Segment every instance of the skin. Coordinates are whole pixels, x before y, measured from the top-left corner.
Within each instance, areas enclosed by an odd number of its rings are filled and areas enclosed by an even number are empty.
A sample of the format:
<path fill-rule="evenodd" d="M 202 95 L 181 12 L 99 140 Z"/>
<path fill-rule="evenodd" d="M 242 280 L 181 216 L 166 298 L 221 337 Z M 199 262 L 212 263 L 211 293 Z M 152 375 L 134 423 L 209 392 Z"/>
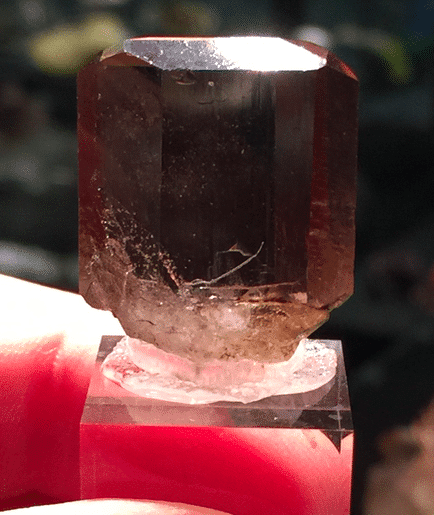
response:
<path fill-rule="evenodd" d="M 96 513 L 113 514 L 208 515 L 222 513 L 208 509 L 213 506 L 227 512 L 218 495 L 215 506 L 204 493 L 194 497 L 193 503 L 207 508 L 148 501 L 90 500 L 68 503 L 80 499 L 79 478 L 79 424 L 101 334 L 123 334 L 121 327 L 110 313 L 91 309 L 80 296 L 0 275 L 0 310 L 1 316 L 0 343 L 0 486 L 0 510 L 40 505 L 55 505 L 30 508 L 29 514 Z M 247 491 L 256 480 L 258 492 L 262 489 L 284 514 L 290 509 L 297 513 L 335 514 L 347 513 L 351 468 L 352 440 L 346 438 L 340 456 L 329 440 L 321 432 L 279 432 L 270 439 L 268 429 L 237 429 L 225 428 L 218 441 L 213 441 L 212 450 L 217 458 L 227 456 L 231 467 L 223 457 L 215 460 L 220 470 L 210 470 L 209 478 L 223 474 L 231 492 Z M 176 474 L 170 464 L 179 457 L 177 447 L 172 444 L 164 450 L 167 467 L 167 478 L 172 473 L 175 486 Z M 209 450 L 193 445 L 198 435 L 193 435 L 191 445 L 199 463 L 203 463 Z M 166 499 L 175 502 L 187 502 L 181 498 L 171 498 L 169 491 Z M 322 463 L 318 464 L 318 450 L 322 453 Z"/>

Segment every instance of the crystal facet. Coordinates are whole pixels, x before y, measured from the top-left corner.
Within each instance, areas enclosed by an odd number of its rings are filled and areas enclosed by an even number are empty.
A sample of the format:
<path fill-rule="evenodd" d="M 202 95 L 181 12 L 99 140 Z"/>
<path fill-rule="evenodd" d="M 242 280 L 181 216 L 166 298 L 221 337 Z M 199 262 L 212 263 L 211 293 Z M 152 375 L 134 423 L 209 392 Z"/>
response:
<path fill-rule="evenodd" d="M 107 51 L 81 71 L 78 78 L 78 125 L 80 181 L 80 292 L 92 306 L 113 311 L 128 335 L 200 364 L 214 360 L 252 360 L 271 363 L 289 360 L 301 340 L 327 319 L 329 310 L 344 301 L 353 291 L 355 184 L 357 133 L 357 79 L 348 67 L 328 51 L 308 43 L 271 38 L 240 37 L 236 38 L 136 38 L 125 41 L 123 49 Z"/>

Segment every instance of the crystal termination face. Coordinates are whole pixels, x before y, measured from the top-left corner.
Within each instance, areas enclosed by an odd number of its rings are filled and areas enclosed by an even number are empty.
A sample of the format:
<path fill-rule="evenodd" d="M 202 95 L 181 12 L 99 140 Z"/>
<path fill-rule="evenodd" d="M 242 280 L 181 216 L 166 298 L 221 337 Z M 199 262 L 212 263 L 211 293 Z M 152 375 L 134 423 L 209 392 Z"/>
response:
<path fill-rule="evenodd" d="M 112 311 L 129 336 L 197 363 L 248 359 L 269 363 L 289 360 L 302 339 L 328 318 L 329 310 L 344 301 L 353 291 L 354 229 L 358 83 L 353 73 L 331 53 L 312 44 L 269 38 L 137 38 L 126 41 L 121 51 L 107 51 L 81 71 L 78 78 L 78 126 L 80 182 L 80 292 L 92 306 Z"/>
<path fill-rule="evenodd" d="M 279 38 L 267 37 L 218 37 L 206 39 L 199 39 L 144 38 L 127 40 L 124 45 L 124 51 L 164 71 L 185 70 L 196 71 L 237 70 L 258 72 L 281 71 L 303 71 L 319 69 L 326 64 L 326 57 L 310 52 L 301 46 L 295 45 L 288 41 Z"/>

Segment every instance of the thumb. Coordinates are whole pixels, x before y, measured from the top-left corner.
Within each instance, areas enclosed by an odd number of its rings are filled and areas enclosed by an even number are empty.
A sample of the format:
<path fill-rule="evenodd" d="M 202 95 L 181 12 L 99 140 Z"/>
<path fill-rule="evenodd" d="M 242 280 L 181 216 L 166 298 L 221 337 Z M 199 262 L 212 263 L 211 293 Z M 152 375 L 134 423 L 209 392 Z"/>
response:
<path fill-rule="evenodd" d="M 110 313 L 94 310 L 78 295 L 42 286 L 6 276 L 0 275 L 0 486 L 0 508 L 24 505 L 14 502 L 8 505 L 6 499 L 20 498 L 30 492 L 37 492 L 59 502 L 77 499 L 79 495 L 78 459 L 79 455 L 79 424 L 91 371 L 101 335 L 105 329 L 110 334 L 123 334 L 120 326 Z"/>
<path fill-rule="evenodd" d="M 74 515 L 79 512 L 82 515 L 229 515 L 222 512 L 206 508 L 177 503 L 155 502 L 109 499 L 103 500 L 86 500 L 54 505 L 25 508 L 14 510 L 7 512 L 11 515 Z"/>

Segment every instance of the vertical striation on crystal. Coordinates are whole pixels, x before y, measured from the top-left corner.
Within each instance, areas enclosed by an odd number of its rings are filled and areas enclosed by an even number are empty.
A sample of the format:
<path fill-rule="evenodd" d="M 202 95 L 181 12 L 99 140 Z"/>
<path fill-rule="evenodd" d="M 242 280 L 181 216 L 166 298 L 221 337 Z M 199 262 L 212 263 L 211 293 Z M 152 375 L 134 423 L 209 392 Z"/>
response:
<path fill-rule="evenodd" d="M 80 182 L 80 292 L 92 306 L 113 311 L 128 335 L 197 362 L 218 359 L 251 359 L 268 363 L 288 360 L 301 340 L 327 319 L 330 310 L 350 296 L 353 286 L 354 232 L 358 81 L 350 69 L 331 53 L 312 44 L 265 37 L 199 38 L 143 38 L 128 39 L 119 51 L 107 51 L 78 73 L 78 126 Z"/>

